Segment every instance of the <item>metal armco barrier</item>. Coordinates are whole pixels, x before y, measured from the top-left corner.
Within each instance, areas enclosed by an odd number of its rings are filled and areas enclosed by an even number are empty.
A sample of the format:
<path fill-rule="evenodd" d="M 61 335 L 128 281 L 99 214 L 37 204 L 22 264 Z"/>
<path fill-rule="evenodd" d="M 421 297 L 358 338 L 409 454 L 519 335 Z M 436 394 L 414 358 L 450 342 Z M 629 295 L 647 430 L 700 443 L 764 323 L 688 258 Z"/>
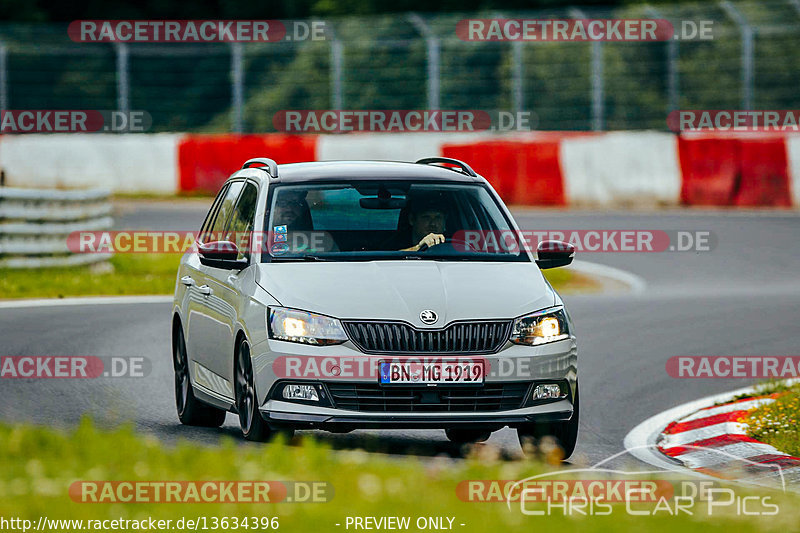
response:
<path fill-rule="evenodd" d="M 111 254 L 72 254 L 67 247 L 67 236 L 73 231 L 94 231 L 110 229 L 113 222 L 111 215 L 112 207 L 109 201 L 110 191 L 106 189 L 78 190 L 49 190 L 0 187 L 0 268 L 36 268 L 90 264 L 107 260 Z"/>

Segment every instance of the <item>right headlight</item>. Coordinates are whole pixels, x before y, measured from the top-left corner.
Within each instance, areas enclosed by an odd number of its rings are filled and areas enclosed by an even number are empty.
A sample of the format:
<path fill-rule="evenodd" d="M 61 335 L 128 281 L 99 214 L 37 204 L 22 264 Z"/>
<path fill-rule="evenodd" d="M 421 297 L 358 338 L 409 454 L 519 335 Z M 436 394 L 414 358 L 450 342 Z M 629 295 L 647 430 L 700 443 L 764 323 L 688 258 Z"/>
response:
<path fill-rule="evenodd" d="M 563 306 L 547 309 L 516 319 L 512 329 L 511 342 L 524 345 L 539 345 L 569 338 L 569 326 Z"/>
<path fill-rule="evenodd" d="M 348 338 L 339 320 L 331 317 L 293 309 L 277 307 L 269 307 L 267 312 L 269 337 L 273 339 L 321 346 L 339 344 L 344 343 Z"/>

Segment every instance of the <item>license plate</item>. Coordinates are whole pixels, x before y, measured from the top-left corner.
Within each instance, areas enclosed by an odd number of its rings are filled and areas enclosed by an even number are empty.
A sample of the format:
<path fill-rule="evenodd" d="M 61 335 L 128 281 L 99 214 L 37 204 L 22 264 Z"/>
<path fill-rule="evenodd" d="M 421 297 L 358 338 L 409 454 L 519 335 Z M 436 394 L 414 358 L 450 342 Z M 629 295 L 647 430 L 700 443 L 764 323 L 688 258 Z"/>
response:
<path fill-rule="evenodd" d="M 462 361 L 437 361 L 433 362 L 417 361 L 380 361 L 380 383 L 389 385 L 400 384 L 482 384 L 484 380 L 484 362 Z"/>

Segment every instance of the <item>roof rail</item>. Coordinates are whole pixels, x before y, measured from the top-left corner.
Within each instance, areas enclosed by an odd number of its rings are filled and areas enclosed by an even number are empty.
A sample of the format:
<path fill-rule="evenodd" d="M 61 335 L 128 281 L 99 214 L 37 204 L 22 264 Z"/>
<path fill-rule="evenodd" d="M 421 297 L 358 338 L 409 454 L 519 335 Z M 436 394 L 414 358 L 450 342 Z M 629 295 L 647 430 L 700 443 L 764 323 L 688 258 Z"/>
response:
<path fill-rule="evenodd" d="M 472 177 L 478 177 L 477 173 L 467 164 L 459 160 L 450 158 L 440 157 L 432 157 L 428 158 L 424 158 L 416 161 L 416 164 L 427 164 L 425 165 L 434 164 L 445 164 L 457 166 L 460 170 L 449 168 L 450 170 L 457 171 Z M 448 168 L 447 166 L 442 168 Z"/>
<path fill-rule="evenodd" d="M 278 167 L 277 163 L 273 160 L 268 158 L 254 158 L 246 161 L 242 167 L 242 169 L 246 169 L 256 165 L 262 170 L 265 170 L 273 178 L 278 178 Z"/>

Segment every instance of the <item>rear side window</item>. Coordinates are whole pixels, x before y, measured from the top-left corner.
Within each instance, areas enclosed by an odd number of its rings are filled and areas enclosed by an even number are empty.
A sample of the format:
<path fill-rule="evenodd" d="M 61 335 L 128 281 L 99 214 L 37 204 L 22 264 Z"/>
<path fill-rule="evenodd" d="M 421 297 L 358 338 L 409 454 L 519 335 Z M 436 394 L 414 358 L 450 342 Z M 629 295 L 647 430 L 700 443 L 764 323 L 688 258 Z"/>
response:
<path fill-rule="evenodd" d="M 206 231 L 203 236 L 207 239 L 216 240 L 220 240 L 223 236 L 226 225 L 233 212 L 236 201 L 243 187 L 244 182 L 239 181 L 230 184 L 219 206 L 213 222 Z M 206 239 L 201 242 L 211 242 Z"/>
<path fill-rule="evenodd" d="M 250 255 L 249 250 L 249 244 L 252 231 L 253 231 L 258 191 L 257 187 L 252 183 L 248 182 L 241 193 L 234 209 L 229 223 L 226 228 L 226 239 L 235 242 L 241 251 L 236 259 L 249 259 Z"/>
<path fill-rule="evenodd" d="M 227 183 L 220 191 L 207 214 L 200 231 L 198 239 L 201 242 L 206 242 L 205 236 L 213 225 L 219 206 L 226 194 L 228 187 Z"/>

